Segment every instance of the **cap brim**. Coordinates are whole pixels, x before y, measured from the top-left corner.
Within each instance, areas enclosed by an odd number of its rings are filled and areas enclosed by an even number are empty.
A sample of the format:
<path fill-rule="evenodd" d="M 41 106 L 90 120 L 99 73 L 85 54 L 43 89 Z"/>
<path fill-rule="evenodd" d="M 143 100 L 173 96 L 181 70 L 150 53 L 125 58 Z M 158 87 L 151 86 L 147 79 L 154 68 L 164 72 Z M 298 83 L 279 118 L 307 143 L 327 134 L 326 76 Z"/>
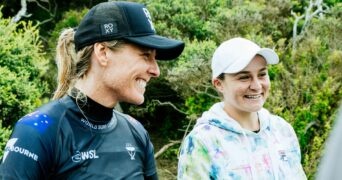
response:
<path fill-rule="evenodd" d="M 267 62 L 267 64 L 277 64 L 279 62 L 279 58 L 277 54 L 272 49 L 266 48 L 262 48 L 258 51 L 257 55 L 258 54 L 264 57 Z"/>
<path fill-rule="evenodd" d="M 184 42 L 172 39 L 171 39 L 156 35 L 147 35 L 149 36 L 131 37 L 124 37 L 124 39 L 142 46 L 152 48 L 156 50 L 156 59 L 159 60 L 171 60 L 176 58 L 181 54 L 183 50 L 185 45 Z"/>
<path fill-rule="evenodd" d="M 230 74 L 236 73 L 244 69 L 252 60 L 256 55 L 261 55 L 265 60 L 267 64 L 276 64 L 279 62 L 279 58 L 277 54 L 272 49 L 266 48 L 262 48 L 258 51 L 253 53 L 253 52 L 248 55 L 242 59 L 240 59 L 236 60 L 234 64 L 231 64 L 229 68 L 226 69 L 222 72 Z M 218 75 L 215 74 L 216 78 Z"/>

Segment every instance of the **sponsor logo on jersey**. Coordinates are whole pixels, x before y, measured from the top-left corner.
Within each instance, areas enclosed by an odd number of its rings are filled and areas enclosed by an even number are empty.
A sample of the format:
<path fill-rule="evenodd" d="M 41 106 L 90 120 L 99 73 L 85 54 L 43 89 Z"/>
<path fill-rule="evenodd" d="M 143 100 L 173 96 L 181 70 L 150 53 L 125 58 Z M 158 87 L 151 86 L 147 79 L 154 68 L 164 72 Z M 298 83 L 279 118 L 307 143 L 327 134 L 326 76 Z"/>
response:
<path fill-rule="evenodd" d="M 5 161 L 7 157 L 10 152 L 15 153 L 17 153 L 25 156 L 34 160 L 34 161 L 38 161 L 38 155 L 32 152 L 27 149 L 17 146 L 15 146 L 16 141 L 17 143 L 18 138 L 13 138 L 9 140 L 6 145 L 2 162 L 6 162 Z"/>
<path fill-rule="evenodd" d="M 100 125 L 93 124 L 87 120 L 83 118 L 81 120 L 82 124 L 83 123 L 87 126 L 91 128 L 96 130 L 100 130 L 110 128 L 114 125 L 115 121 L 111 120 L 110 122 L 106 124 Z"/>
<path fill-rule="evenodd" d="M 90 151 L 79 152 L 81 151 L 76 151 L 76 154 L 71 157 L 72 161 L 77 163 L 78 162 L 90 159 L 97 159 L 100 157 L 96 154 L 96 150 L 88 150 Z"/>
<path fill-rule="evenodd" d="M 131 160 L 135 160 L 135 155 L 136 151 L 135 147 L 130 144 L 131 143 L 126 143 L 126 149 L 129 155 Z"/>

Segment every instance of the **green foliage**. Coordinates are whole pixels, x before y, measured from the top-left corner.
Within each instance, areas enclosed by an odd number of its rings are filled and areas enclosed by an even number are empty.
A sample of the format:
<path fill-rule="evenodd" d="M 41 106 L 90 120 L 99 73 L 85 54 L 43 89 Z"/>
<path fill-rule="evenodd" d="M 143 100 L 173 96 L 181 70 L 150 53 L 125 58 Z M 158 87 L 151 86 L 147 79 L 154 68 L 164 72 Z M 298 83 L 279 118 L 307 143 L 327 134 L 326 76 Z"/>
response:
<path fill-rule="evenodd" d="M 266 34 L 271 34 L 273 38 L 277 39 L 285 35 L 286 36 L 292 31 L 290 21 L 285 17 L 290 14 L 291 6 L 291 2 L 282 0 L 262 1 L 264 0 L 252 1 L 236 1 L 214 0 L 195 0 L 191 1 L 177 0 L 172 1 L 168 0 L 140 0 L 146 4 L 151 12 L 158 33 L 168 36 L 190 39 L 191 40 L 201 40 L 199 41 L 210 39 L 218 43 L 233 36 L 244 36 L 250 33 L 258 33 L 262 32 Z"/>
<path fill-rule="evenodd" d="M 189 117 L 198 117 L 200 116 L 202 112 L 206 111 L 217 101 L 211 97 L 205 94 L 194 94 L 196 95 L 187 98 L 185 102 L 185 108 L 187 112 L 188 115 L 189 113 Z"/>
<path fill-rule="evenodd" d="M 83 8 L 82 10 L 73 10 L 67 11 L 62 14 L 62 18 L 61 21 L 57 22 L 51 34 L 51 36 L 49 39 L 49 46 L 53 48 L 56 47 L 57 41 L 59 36 L 63 29 L 71 27 L 72 28 L 76 28 L 81 20 L 88 10 L 87 8 Z"/>
<path fill-rule="evenodd" d="M 221 1 L 216 1 L 198 0 L 194 1 L 174 0 L 173 1 L 167 0 L 152 0 L 148 1 L 144 0 L 139 1 L 144 2 L 148 7 L 151 12 L 156 28 L 159 34 L 163 34 L 167 36 L 178 37 L 193 39 L 199 39 L 203 40 L 208 38 L 212 35 L 210 29 L 207 22 L 217 13 L 211 11 L 217 9 L 214 7 L 219 7 Z"/>
<path fill-rule="evenodd" d="M 0 118 L 2 122 L 5 126 L 11 125 L 16 122 L 19 118 L 41 104 L 41 100 L 39 99 L 42 93 L 42 89 L 40 89 L 39 84 L 33 82 L 28 79 L 29 75 L 26 71 L 19 74 L 12 72 L 5 67 L 0 67 L 0 73 L 1 77 L 0 82 L 0 106 L 1 110 L 0 114 Z"/>
<path fill-rule="evenodd" d="M 44 92 L 46 88 L 46 84 L 41 79 L 42 75 L 46 70 L 45 66 L 47 61 L 44 56 L 44 53 L 41 52 L 42 48 L 41 42 L 39 40 L 38 29 L 29 22 L 11 23 L 9 19 L 3 19 L 0 12 L 0 42 L 4 42 L 0 44 L 0 110 L 0 118 L 2 125 L 7 126 L 11 125 L 17 121 L 22 116 L 41 104 L 41 96 Z"/>
<path fill-rule="evenodd" d="M 0 154 L 0 160 L 3 155 L 3 151 L 1 150 L 4 150 L 7 142 L 9 138 L 11 133 L 11 129 L 9 128 L 7 128 L 3 127 L 1 123 L 0 124 L 0 151 L 1 149 Z"/>
<path fill-rule="evenodd" d="M 177 156 L 178 158 L 179 150 L 178 146 L 172 146 L 171 148 L 167 149 L 168 150 L 164 152 L 161 156 L 161 158 L 163 158 L 171 160 L 178 161 Z"/>
<path fill-rule="evenodd" d="M 182 55 L 175 63 L 172 67 L 168 68 L 166 79 L 172 84 L 172 86 L 181 96 L 186 97 L 193 95 L 194 90 L 198 89 L 202 89 L 205 93 L 213 93 L 213 90 L 211 86 L 210 64 L 210 60 L 216 46 L 214 42 L 209 40 L 205 41 L 199 41 L 195 40 L 187 43 L 185 49 Z"/>

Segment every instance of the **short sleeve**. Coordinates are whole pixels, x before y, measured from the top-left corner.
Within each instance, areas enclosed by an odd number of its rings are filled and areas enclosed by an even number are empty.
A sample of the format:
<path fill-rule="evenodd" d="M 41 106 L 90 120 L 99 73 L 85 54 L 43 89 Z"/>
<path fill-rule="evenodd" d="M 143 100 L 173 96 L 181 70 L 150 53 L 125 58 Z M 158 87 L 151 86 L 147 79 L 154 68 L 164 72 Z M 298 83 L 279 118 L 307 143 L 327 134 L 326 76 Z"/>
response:
<path fill-rule="evenodd" d="M 130 116 L 125 114 L 125 118 L 126 117 L 128 121 L 130 126 L 132 126 L 131 129 L 134 135 L 138 142 L 140 142 L 141 146 L 143 146 L 145 156 L 144 163 L 144 176 L 147 177 L 156 177 L 157 173 L 155 160 L 154 155 L 154 148 L 152 143 L 149 137 L 148 133 L 140 122 Z"/>
<path fill-rule="evenodd" d="M 17 122 L 15 126 L 11 136 L 6 145 L 3 156 L 0 169 L 0 175 L 1 179 L 46 179 L 49 174 L 49 170 L 53 167 L 49 166 L 52 164 L 54 151 L 54 144 L 53 137 L 51 137 L 51 126 L 54 122 L 46 115 L 42 114 L 38 112 L 38 111 L 25 116 Z"/>
<path fill-rule="evenodd" d="M 146 156 L 144 168 L 145 174 L 147 176 L 153 176 L 157 174 L 156 169 L 156 167 L 154 155 L 154 148 L 152 142 L 151 142 L 149 137 L 146 131 L 147 144 L 146 151 L 145 150 Z"/>

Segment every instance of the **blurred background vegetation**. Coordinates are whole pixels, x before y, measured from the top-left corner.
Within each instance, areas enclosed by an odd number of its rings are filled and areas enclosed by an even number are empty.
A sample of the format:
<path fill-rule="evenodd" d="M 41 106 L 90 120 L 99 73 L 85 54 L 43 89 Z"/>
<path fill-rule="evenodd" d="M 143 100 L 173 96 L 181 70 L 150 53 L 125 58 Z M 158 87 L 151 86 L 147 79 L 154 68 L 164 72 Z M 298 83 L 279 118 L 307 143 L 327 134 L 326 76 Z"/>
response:
<path fill-rule="evenodd" d="M 211 85 L 210 59 L 215 48 L 222 42 L 232 37 L 241 36 L 257 42 L 263 46 L 274 48 L 281 58 L 280 64 L 270 67 L 269 72 L 272 83 L 271 94 L 265 106 L 272 112 L 283 117 L 292 124 L 298 136 L 302 152 L 302 163 L 309 179 L 313 180 L 324 149 L 324 143 L 333 125 L 337 109 L 341 103 L 342 94 L 342 3 L 338 0 L 144 0 L 135 0 L 146 4 L 152 15 L 158 34 L 184 40 L 187 44 L 184 52 L 176 61 L 160 63 L 162 73 L 161 77 L 151 82 L 146 90 L 146 102 L 140 106 L 121 103 L 123 111 L 130 114 L 141 121 L 150 133 L 157 155 L 158 170 L 160 179 L 176 179 L 178 148 L 183 137 L 193 126 L 197 117 L 220 99 Z M 90 7 L 102 1 L 98 0 L 72 0 L 68 1 L 46 0 L 2 0 L 0 16 L 0 156 L 15 122 L 22 116 L 50 100 L 56 84 L 56 68 L 54 60 L 56 41 L 62 29 L 68 27 L 75 27 Z"/>

